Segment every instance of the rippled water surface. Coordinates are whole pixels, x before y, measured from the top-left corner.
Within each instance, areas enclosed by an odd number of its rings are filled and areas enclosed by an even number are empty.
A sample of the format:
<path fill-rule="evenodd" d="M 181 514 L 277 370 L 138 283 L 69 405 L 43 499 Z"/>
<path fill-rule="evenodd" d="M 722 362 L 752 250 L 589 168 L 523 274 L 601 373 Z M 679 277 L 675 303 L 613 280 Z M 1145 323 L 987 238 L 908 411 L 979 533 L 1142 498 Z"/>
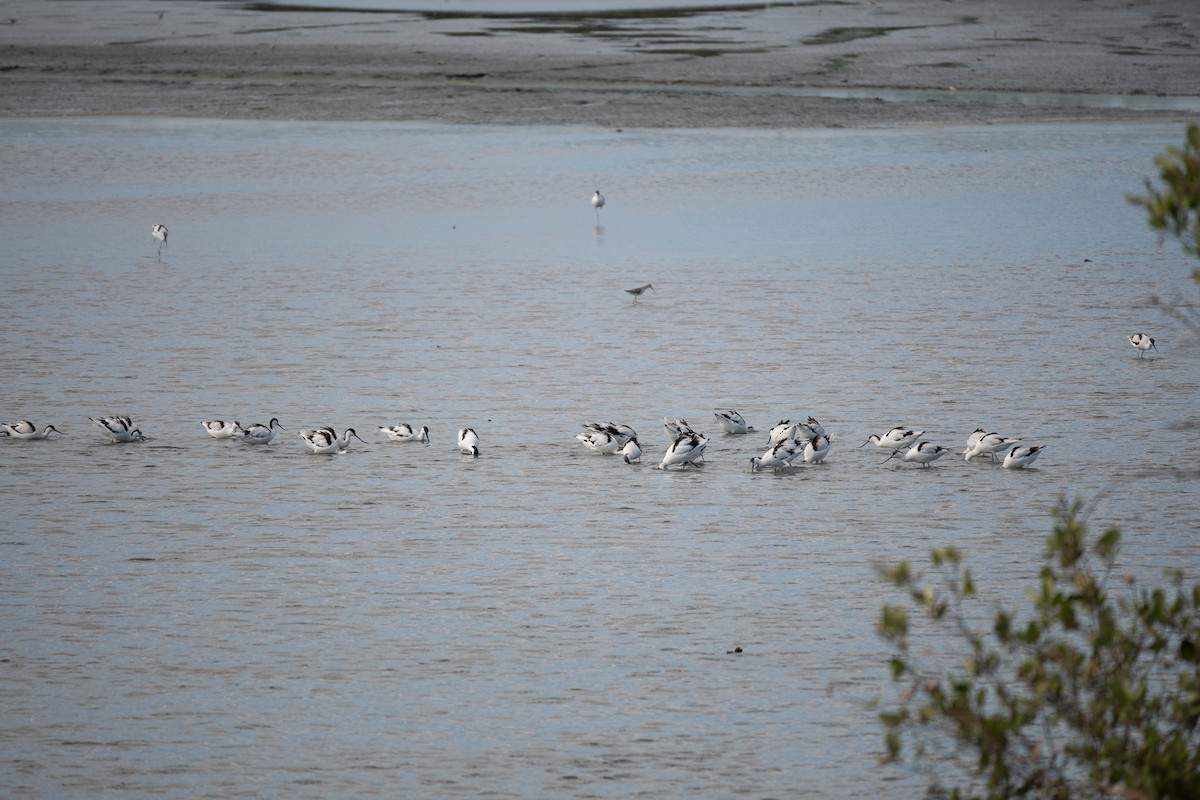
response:
<path fill-rule="evenodd" d="M 1126 529 L 1125 567 L 1153 579 L 1165 565 L 1200 565 L 1194 462 L 1179 426 L 1196 420 L 1196 346 L 1146 298 L 1184 295 L 1192 263 L 1170 242 L 1160 247 L 1124 194 L 1139 191 L 1155 154 L 1183 137 L 1172 125 L 993 127 L 861 132 L 629 131 L 94 119 L 0 121 L 0 417 L 54 424 L 68 435 L 41 442 L 0 441 L 6 516 L 0 541 L 0 784 L 6 797 L 871 797 L 919 795 L 922 776 L 875 766 L 883 739 L 868 701 L 888 689 L 886 654 L 873 628 L 886 592 L 871 567 L 953 543 L 967 550 L 986 596 L 1020 602 L 1060 495 L 1095 499 L 1094 519 Z M 856 445 L 897 424 L 925 429 L 930 440 L 959 450 L 978 426 L 1047 447 L 1034 469 L 1015 472 L 950 456 L 926 470 Z M 812 414 L 837 437 L 827 464 L 777 474 L 748 471 L 774 421 Z M 581 422 L 609 419 L 635 426 L 648 455 L 640 467 L 585 452 L 573 439 Z M 686 472 L 653 469 L 667 444 L 662 417 L 684 417 L 712 438 L 704 467 Z M 199 422 L 214 418 L 266 423 L 276 416 L 287 429 L 267 448 L 209 439 Z M 335 458 L 307 453 L 296 431 L 324 424 L 354 428 L 368 441 Z M 149 441 L 109 445 L 86 418 L 129 413 Z M 432 429 L 429 447 L 384 442 L 376 426 L 405 421 Z M 711 409 L 735 406 L 760 430 L 746 437 L 720 436 Z M 483 439 L 480 459 L 458 455 L 454 430 L 470 424 Z M 1145 329 L 1161 351 L 1139 361 L 1124 337 Z M 155 221 L 171 229 L 160 261 L 149 230 Z M 621 290 L 649 282 L 658 290 L 635 303 Z M 609 197 L 598 217 L 587 201 L 597 187 Z"/>

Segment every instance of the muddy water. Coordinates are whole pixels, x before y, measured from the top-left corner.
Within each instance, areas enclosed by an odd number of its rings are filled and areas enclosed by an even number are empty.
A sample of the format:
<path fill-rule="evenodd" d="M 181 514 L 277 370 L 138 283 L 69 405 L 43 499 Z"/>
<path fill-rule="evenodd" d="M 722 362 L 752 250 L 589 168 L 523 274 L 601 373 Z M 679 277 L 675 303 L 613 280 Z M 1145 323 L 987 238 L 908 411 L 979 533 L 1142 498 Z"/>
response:
<path fill-rule="evenodd" d="M 867 702 L 888 689 L 885 654 L 872 629 L 886 594 L 871 567 L 952 542 L 968 551 L 986 597 L 1018 600 L 1034 577 L 1051 507 L 1062 494 L 1096 499 L 1095 520 L 1125 528 L 1127 570 L 1153 579 L 1163 566 L 1200 563 L 1195 478 L 1177 426 L 1194 420 L 1199 375 L 1193 343 L 1145 299 L 1183 294 L 1191 264 L 1171 243 L 1161 247 L 1125 199 L 1182 131 L 1163 125 L 1002 127 L 860 132 L 630 131 L 96 119 L 0 121 L 1 416 L 54 424 L 68 435 L 42 442 L 1 441 L 6 520 L 0 542 L 0 702 L 5 796 L 797 797 L 919 795 L 921 776 L 875 767 L 882 736 Z M 896 424 L 926 429 L 928 440 L 959 450 L 977 426 L 1047 446 L 1035 469 L 1017 473 L 949 456 L 925 470 L 857 445 Z M 778 474 L 748 471 L 774 421 L 812 414 L 836 437 L 828 463 Z M 613 419 L 636 427 L 647 456 L 640 467 L 585 452 L 572 438 L 584 421 Z M 685 417 L 712 438 L 704 467 L 684 473 L 652 469 L 666 448 L 662 417 Z M 287 429 L 267 448 L 208 438 L 202 419 L 270 420 Z M 354 428 L 368 441 L 337 457 L 309 455 L 296 432 L 322 424 Z M 86 418 L 130 413 L 149 439 L 143 444 L 109 445 Z M 388 444 L 376 427 L 403 421 L 431 427 L 430 446 Z M 721 437 L 711 409 L 734 406 L 759 430 L 745 437 Z M 480 459 L 459 456 L 453 433 L 470 424 L 483 439 Z M 1160 348 L 1139 361 L 1124 337 L 1145 329 Z M 155 221 L 171 229 L 160 259 L 149 229 Z M 650 282 L 657 288 L 635 303 L 621 290 Z M 609 199 L 597 216 L 587 200 L 598 187 Z"/>

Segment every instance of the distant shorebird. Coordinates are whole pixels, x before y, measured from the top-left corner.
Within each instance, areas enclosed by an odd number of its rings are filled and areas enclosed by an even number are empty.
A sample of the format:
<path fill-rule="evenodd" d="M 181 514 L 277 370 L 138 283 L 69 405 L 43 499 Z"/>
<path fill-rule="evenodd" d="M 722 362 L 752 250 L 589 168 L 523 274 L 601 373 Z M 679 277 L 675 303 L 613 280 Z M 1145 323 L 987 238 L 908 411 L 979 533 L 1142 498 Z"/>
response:
<path fill-rule="evenodd" d="M 803 455 L 803 459 L 805 463 L 820 463 L 828 454 L 831 447 L 831 441 L 828 436 L 821 435 L 811 437 L 804 446 Z"/>
<path fill-rule="evenodd" d="M 1 426 L 6 434 L 13 438 L 24 440 L 47 439 L 51 432 L 62 434 L 62 432 L 57 429 L 52 425 L 47 425 L 40 432 L 34 424 L 26 420 L 22 420 L 15 423 L 6 423 Z"/>
<path fill-rule="evenodd" d="M 935 445 L 929 442 L 921 442 L 906 451 L 897 450 L 882 463 L 897 457 L 902 461 L 919 463 L 924 467 L 928 467 L 929 463 L 941 457 L 950 452 L 948 448 Z"/>
<path fill-rule="evenodd" d="M 768 445 L 772 447 L 782 442 L 787 442 L 792 440 L 797 429 L 799 423 L 794 423 L 789 419 L 783 419 L 769 430 L 769 440 Z"/>
<path fill-rule="evenodd" d="M 124 443 L 136 441 L 145 441 L 145 437 L 140 430 L 134 426 L 130 417 L 126 416 L 112 416 L 88 419 L 109 437 L 113 443 L 120 442 Z"/>
<path fill-rule="evenodd" d="M 604 197 L 597 188 L 591 199 L 591 203 L 596 212 L 597 223 L 599 223 L 599 209 L 605 205 L 606 201 Z"/>
<path fill-rule="evenodd" d="M 1011 448 L 1018 440 L 995 433 L 981 433 L 981 429 L 973 433 L 968 439 L 968 446 L 963 454 L 966 461 L 970 461 L 972 458 L 985 455 L 990 456 L 993 462 L 997 461 L 996 453 Z"/>
<path fill-rule="evenodd" d="M 665 432 L 673 441 L 681 436 L 685 434 L 692 434 L 694 432 L 686 420 L 682 418 L 678 418 L 672 419 L 664 417 L 663 424 Z"/>
<path fill-rule="evenodd" d="M 587 423 L 583 425 L 589 434 L 581 434 L 575 438 L 583 440 L 579 438 L 585 435 L 594 436 L 607 434 L 618 441 L 618 447 L 622 447 L 627 441 L 637 436 L 636 431 L 631 427 L 625 424 L 619 424 L 611 422 L 601 422 Z"/>
<path fill-rule="evenodd" d="M 1044 446 L 1023 447 L 1021 446 L 1015 446 L 1004 456 L 1003 468 L 1008 469 L 1021 469 L 1031 464 L 1039 456 Z"/>
<path fill-rule="evenodd" d="M 630 464 L 640 461 L 643 452 L 636 437 L 632 437 L 627 441 L 622 449 L 621 454 L 625 463 Z"/>
<path fill-rule="evenodd" d="M 1137 333 L 1127 338 L 1129 342 L 1138 352 L 1138 357 L 1142 358 L 1149 349 L 1157 349 L 1155 345 L 1155 340 L 1144 333 Z"/>
<path fill-rule="evenodd" d="M 328 427 L 318 429 L 300 431 L 300 435 L 312 452 L 323 454 L 334 454 L 344 451 L 349 447 L 351 437 L 364 441 L 358 436 L 353 428 L 348 428 L 339 439 L 334 428 Z"/>
<path fill-rule="evenodd" d="M 475 431 L 471 428 L 466 428 L 458 431 L 458 447 L 462 453 L 475 457 L 479 457 L 479 438 Z"/>
<path fill-rule="evenodd" d="M 353 428 L 347 428 L 337 442 L 340 451 L 345 451 L 349 449 L 351 442 L 351 438 L 357 439 L 365 444 L 367 440 L 363 440 L 356 432 Z"/>
<path fill-rule="evenodd" d="M 237 421 L 227 422 L 220 420 L 203 421 L 202 424 L 208 434 L 214 438 L 221 439 L 226 439 L 231 438 L 243 430 Z"/>
<path fill-rule="evenodd" d="M 662 461 L 659 465 L 658 469 L 666 469 L 671 466 L 682 466 L 695 465 L 696 460 L 702 457 L 708 442 L 704 437 L 693 432 L 684 434 L 678 437 L 667 450 Z"/>
<path fill-rule="evenodd" d="M 898 427 L 890 430 L 882 436 L 872 434 L 861 447 L 867 444 L 873 444 L 879 448 L 902 449 L 911 445 L 923 435 L 925 431 L 915 431 Z"/>
<path fill-rule="evenodd" d="M 337 454 L 341 449 L 336 432 L 327 426 L 316 430 L 308 429 L 302 430 L 298 433 L 313 453 L 331 454 Z"/>
<path fill-rule="evenodd" d="M 427 426 L 423 426 L 418 430 L 414 430 L 412 426 L 406 423 L 399 423 L 401 424 L 390 426 L 379 426 L 379 430 L 385 434 L 391 441 L 398 442 L 419 442 L 429 444 L 429 431 Z"/>
<path fill-rule="evenodd" d="M 603 455 L 613 455 L 621 452 L 627 441 L 614 434 L 606 431 L 589 431 L 584 433 L 577 434 L 575 438 L 591 451 Z"/>
<path fill-rule="evenodd" d="M 751 471 L 757 471 L 763 468 L 771 468 L 774 472 L 783 467 L 790 467 L 793 460 L 800 452 L 791 440 L 783 440 L 773 445 L 760 457 L 756 456 L 750 459 Z"/>
<path fill-rule="evenodd" d="M 745 434 L 753 429 L 753 426 L 749 426 L 741 414 L 737 411 L 733 409 L 718 409 L 714 413 L 718 423 L 725 433 L 730 434 Z"/>
<path fill-rule="evenodd" d="M 168 234 L 168 230 L 164 225 L 156 223 L 152 228 L 152 236 L 159 242 L 158 251 L 159 258 L 161 259 L 161 250 L 163 245 L 167 244 Z"/>
<path fill-rule="evenodd" d="M 641 295 L 648 290 L 656 292 L 650 283 L 641 286 L 623 290 L 627 293 L 633 296 L 633 301 L 636 302 Z"/>
<path fill-rule="evenodd" d="M 270 443 L 275 438 L 278 429 L 283 429 L 277 418 L 272 418 L 269 424 L 265 425 L 261 424 L 254 424 L 242 430 L 239 435 L 235 437 L 238 440 L 250 444 L 260 444 L 265 445 Z"/>

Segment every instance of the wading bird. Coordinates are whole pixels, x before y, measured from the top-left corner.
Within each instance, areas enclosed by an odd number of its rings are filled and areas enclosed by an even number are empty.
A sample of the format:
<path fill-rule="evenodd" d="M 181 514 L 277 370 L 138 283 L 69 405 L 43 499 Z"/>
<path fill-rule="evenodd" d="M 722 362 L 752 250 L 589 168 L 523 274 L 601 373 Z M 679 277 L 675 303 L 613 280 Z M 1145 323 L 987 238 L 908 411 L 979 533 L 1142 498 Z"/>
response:
<path fill-rule="evenodd" d="M 801 452 L 790 439 L 782 441 L 770 447 L 761 457 L 757 456 L 750 459 L 751 471 L 757 471 L 763 468 L 771 468 L 774 472 L 783 467 L 790 467 L 792 460 Z"/>
<path fill-rule="evenodd" d="M 479 438 L 475 431 L 471 428 L 466 428 L 458 431 L 458 445 L 460 452 L 476 457 L 479 457 Z"/>
<path fill-rule="evenodd" d="M 265 445 L 270 443 L 275 437 L 278 431 L 283 429 L 277 418 L 272 418 L 270 422 L 266 425 L 260 424 L 255 424 L 241 431 L 240 435 L 234 438 L 240 441 L 250 444 L 260 444 Z"/>
<path fill-rule="evenodd" d="M 1131 345 L 1137 350 L 1139 358 L 1142 358 L 1149 349 L 1154 349 L 1158 352 L 1153 338 L 1143 333 L 1137 333 L 1127 338 Z"/>
<path fill-rule="evenodd" d="M 64 435 L 52 425 L 47 425 L 40 432 L 34 424 L 26 420 L 22 420 L 16 423 L 7 423 L 2 425 L 5 432 L 10 437 L 22 440 L 35 440 L 46 439 L 52 431 Z"/>
<path fill-rule="evenodd" d="M 915 431 L 898 427 L 890 430 L 882 436 L 872 434 L 861 447 L 867 444 L 873 444 L 879 448 L 890 448 L 896 450 L 908 447 L 923 435 L 925 431 Z"/>
<path fill-rule="evenodd" d="M 228 439 L 241 432 L 241 426 L 236 420 L 230 423 L 220 420 L 213 420 L 211 421 L 204 421 L 202 424 L 208 434 L 214 438 L 221 439 Z"/>
<path fill-rule="evenodd" d="M 429 434 L 428 427 L 423 426 L 418 430 L 414 430 L 412 426 L 406 423 L 402 423 L 398 425 L 388 426 L 379 426 L 379 430 L 387 435 L 390 440 L 396 442 L 419 442 L 429 444 Z"/>
<path fill-rule="evenodd" d="M 158 255 L 161 260 L 161 250 L 163 245 L 167 244 L 168 230 L 164 225 L 155 223 L 152 228 L 152 236 L 159 242 L 158 251 Z"/>
<path fill-rule="evenodd" d="M 353 428 L 348 428 L 339 439 L 335 430 L 329 426 L 314 430 L 301 430 L 300 435 L 313 453 L 332 454 L 342 452 L 349 447 L 351 437 L 364 441 L 356 433 Z"/>
<path fill-rule="evenodd" d="M 702 436 L 691 431 L 676 438 L 666 452 L 663 459 L 658 468 L 665 469 L 671 466 L 680 466 L 695 465 L 696 460 L 702 457 L 708 441 Z"/>
<path fill-rule="evenodd" d="M 934 461 L 948 453 L 950 449 L 927 442 L 921 442 L 902 453 L 898 449 L 882 463 L 897 457 L 906 462 L 914 462 L 919 463 L 924 467 L 928 467 L 930 462 Z"/>
<path fill-rule="evenodd" d="M 644 285 L 624 290 L 627 293 L 633 296 L 633 302 L 637 303 L 637 300 L 644 292 L 648 290 L 656 292 L 651 284 L 648 283 Z"/>
<path fill-rule="evenodd" d="M 1027 467 L 1037 459 L 1044 446 L 1023 447 L 1021 446 L 1014 446 L 1005 456 L 1003 463 L 1004 469 L 1021 469 Z"/>
<path fill-rule="evenodd" d="M 726 434 L 746 434 L 754 428 L 748 425 L 743 417 L 738 411 L 731 409 L 718 409 L 714 413 L 720 426 Z"/>
<path fill-rule="evenodd" d="M 137 441 L 145 441 L 145 437 L 140 430 L 134 426 L 130 417 L 126 416 L 111 416 L 97 419 L 89 418 L 89 420 L 108 436 L 113 443 L 119 442 L 123 443 Z"/>

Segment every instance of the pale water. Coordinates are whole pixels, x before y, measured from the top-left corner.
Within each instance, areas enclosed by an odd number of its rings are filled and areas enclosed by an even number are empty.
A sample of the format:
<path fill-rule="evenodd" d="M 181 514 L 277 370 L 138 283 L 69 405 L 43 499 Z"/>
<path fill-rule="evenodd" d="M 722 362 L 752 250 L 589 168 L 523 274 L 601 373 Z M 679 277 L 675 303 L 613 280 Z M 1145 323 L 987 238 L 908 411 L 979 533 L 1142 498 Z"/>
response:
<path fill-rule="evenodd" d="M 0 793 L 7 797 L 871 797 L 919 795 L 922 775 L 876 767 L 881 731 L 868 702 L 891 689 L 875 622 L 888 594 L 871 567 L 953 543 L 966 550 L 987 598 L 1017 603 L 1034 578 L 1051 508 L 1063 494 L 1096 501 L 1093 520 L 1125 528 L 1124 569 L 1153 580 L 1165 565 L 1200 566 L 1194 447 L 1199 372 L 1195 343 L 1146 298 L 1195 298 L 1185 278 L 1194 265 L 1171 241 L 1160 246 L 1124 193 L 1139 191 L 1155 155 L 1184 137 L 1178 125 L 982 127 L 881 131 L 634 131 L 92 119 L 0 121 L 0 418 L 54 424 L 68 435 L 43 442 L 0 441 L 5 508 L 0 547 Z M 952 455 L 923 470 L 857 444 L 898 424 L 927 429 L 927 439 L 960 451 L 976 426 L 1047 446 L 1033 470 L 1015 472 Z M 813 414 L 837 437 L 827 464 L 777 474 L 748 471 L 774 421 Z M 667 444 L 661 418 L 683 416 L 713 439 L 703 468 L 679 473 L 653 470 Z M 572 437 L 588 420 L 625 422 L 640 431 L 646 464 L 587 454 Z M 287 429 L 267 448 L 208 438 L 202 419 L 266 422 L 275 415 Z M 296 432 L 322 424 L 355 428 L 368 441 L 337 457 L 309 455 Z M 86 417 L 130 413 L 150 441 L 109 445 Z M 376 427 L 403 421 L 431 427 L 431 446 L 388 444 Z M 758 432 L 724 438 L 711 414 L 716 406 L 738 407 Z M 482 437 L 480 459 L 457 454 L 454 430 L 470 424 Z M 1157 338 L 1159 351 L 1140 361 L 1124 337 L 1141 330 Z M 171 229 L 160 262 L 149 229 L 157 221 Z M 621 290 L 649 282 L 658 290 L 635 303 Z M 597 217 L 587 200 L 598 187 L 610 200 Z"/>

